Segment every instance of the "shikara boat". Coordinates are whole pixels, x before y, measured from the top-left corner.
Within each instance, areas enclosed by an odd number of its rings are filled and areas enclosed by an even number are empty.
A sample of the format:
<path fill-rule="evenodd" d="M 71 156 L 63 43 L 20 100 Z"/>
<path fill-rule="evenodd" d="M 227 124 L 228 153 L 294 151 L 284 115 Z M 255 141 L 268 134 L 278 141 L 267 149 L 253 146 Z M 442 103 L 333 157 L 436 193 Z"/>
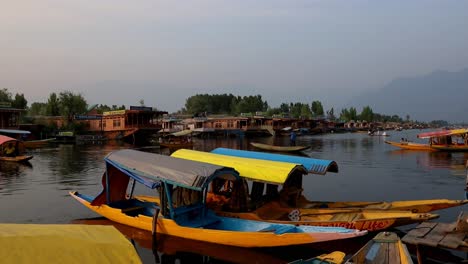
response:
<path fill-rule="evenodd" d="M 0 161 L 19 162 L 25 162 L 33 158 L 33 156 L 25 155 L 24 154 L 24 146 L 22 142 L 12 138 L 6 136 L 0 135 Z M 8 148 L 12 148 L 15 150 L 10 154 L 6 154 Z"/>
<path fill-rule="evenodd" d="M 301 195 L 302 189 L 291 185 L 302 180 L 302 175 L 308 171 L 304 166 L 298 164 L 236 157 L 190 150 L 178 150 L 172 154 L 172 157 L 210 163 L 221 166 L 235 168 L 244 179 L 256 179 L 252 185 L 252 190 L 250 194 L 246 182 L 241 185 L 235 185 L 230 182 L 214 181 L 207 199 L 209 205 L 221 216 L 278 223 L 288 223 L 298 225 L 325 226 L 336 226 L 373 231 L 386 229 L 391 227 L 415 223 L 437 218 L 439 215 L 429 214 L 417 214 L 405 211 L 385 211 L 342 209 L 312 209 L 296 208 L 294 199 Z M 290 185 L 278 192 L 277 184 L 289 181 Z M 267 189 L 267 195 L 263 195 L 265 182 L 269 185 Z M 260 185 L 261 194 L 255 193 Z M 274 174 L 275 178 L 269 176 Z"/>
<path fill-rule="evenodd" d="M 298 152 L 309 148 L 311 146 L 280 146 L 265 144 L 261 143 L 251 142 L 250 144 L 255 147 L 263 150 L 279 152 Z"/>
<path fill-rule="evenodd" d="M 382 202 L 348 201 L 344 202 L 328 201 L 310 201 L 300 194 L 296 201 L 297 208 L 356 208 L 378 210 L 401 210 L 410 211 L 414 213 L 425 213 L 447 208 L 464 205 L 468 203 L 468 200 L 454 200 L 442 199 L 420 200 L 395 201 L 391 202 Z M 278 161 L 291 162 L 299 164 L 303 164 L 306 168 L 313 168 L 316 166 L 323 169 L 320 171 L 329 171 L 334 172 L 328 168 L 334 168 L 334 166 L 327 166 L 327 164 L 334 164 L 330 161 L 322 161 L 301 157 L 292 157 L 288 155 L 276 154 L 221 148 L 217 148 L 211 152 L 213 153 L 238 157 L 248 157 L 263 160 L 273 160 Z M 289 185 L 284 178 L 279 184 Z M 271 178 L 275 177 L 275 173 L 267 176 L 271 179 Z M 302 189 L 302 182 L 298 183 L 298 187 Z M 261 181 L 264 179 L 262 178 L 252 179 L 253 180 Z M 314 170 L 308 169 L 310 173 L 315 173 Z"/>
<path fill-rule="evenodd" d="M 119 223 L 162 234 L 218 244 L 246 247 L 268 247 L 303 244 L 349 238 L 364 235 L 366 231 L 342 228 L 306 226 L 286 224 L 280 224 L 216 216 L 206 205 L 206 194 L 211 182 L 215 180 L 230 180 L 236 184 L 240 184 L 238 172 L 231 168 L 155 154 L 132 150 L 120 150 L 111 153 L 105 158 L 106 170 L 102 177 L 103 190 L 97 197 L 91 197 L 75 192 L 70 192 L 71 196 L 90 209 L 111 220 Z M 161 198 L 160 203 L 141 201 L 133 197 L 133 191 L 137 182 L 151 189 L 157 189 Z"/>
<path fill-rule="evenodd" d="M 438 150 L 433 148 L 428 144 L 417 143 L 411 142 L 407 142 L 405 141 L 403 142 L 385 141 L 385 143 L 386 143 L 393 146 L 398 147 L 402 149 L 408 150 L 427 151 L 436 151 Z"/>
<path fill-rule="evenodd" d="M 172 133 L 160 139 L 162 140 L 159 142 L 159 146 L 169 148 L 171 151 L 184 148 L 193 149 L 192 132 L 191 130 L 182 130 L 184 131 L 180 131 Z"/>
<path fill-rule="evenodd" d="M 344 263 L 349 264 L 374 263 L 389 264 L 393 264 L 397 263 L 404 264 L 412 264 L 413 262 L 409 253 L 406 247 L 395 233 L 391 232 L 382 232 L 378 234 L 354 255 Z"/>
<path fill-rule="evenodd" d="M 418 138 L 429 139 L 429 144 L 432 149 L 439 151 L 462 152 L 468 152 L 468 131 L 467 127 L 462 129 L 442 130 L 422 133 L 417 135 Z"/>
<path fill-rule="evenodd" d="M 24 147 L 27 148 L 38 148 L 47 146 L 52 143 L 57 139 L 53 138 L 48 138 L 50 139 L 35 140 L 31 140 L 23 141 Z"/>
<path fill-rule="evenodd" d="M 74 263 L 78 264 L 85 263 L 142 263 L 135 249 L 132 245 L 118 230 L 111 226 L 66 225 L 50 224 L 0 224 L 0 254 L 2 263 Z"/>

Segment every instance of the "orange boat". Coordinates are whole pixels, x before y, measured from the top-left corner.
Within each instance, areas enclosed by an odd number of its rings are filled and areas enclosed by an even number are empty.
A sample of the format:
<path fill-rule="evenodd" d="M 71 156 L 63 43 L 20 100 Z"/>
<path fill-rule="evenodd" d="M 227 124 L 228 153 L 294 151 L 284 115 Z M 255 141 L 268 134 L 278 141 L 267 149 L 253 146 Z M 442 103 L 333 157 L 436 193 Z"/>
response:
<path fill-rule="evenodd" d="M 404 141 L 402 142 L 386 141 L 384 142 L 393 146 L 398 147 L 402 149 L 408 150 L 425 151 L 436 151 L 438 150 L 433 148 L 428 144 L 417 143 Z"/>
<path fill-rule="evenodd" d="M 432 149 L 439 151 L 449 151 L 468 152 L 468 128 L 464 128 L 460 129 L 444 130 L 422 133 L 417 136 L 419 138 L 425 139 L 425 138 L 429 139 L 429 144 Z"/>

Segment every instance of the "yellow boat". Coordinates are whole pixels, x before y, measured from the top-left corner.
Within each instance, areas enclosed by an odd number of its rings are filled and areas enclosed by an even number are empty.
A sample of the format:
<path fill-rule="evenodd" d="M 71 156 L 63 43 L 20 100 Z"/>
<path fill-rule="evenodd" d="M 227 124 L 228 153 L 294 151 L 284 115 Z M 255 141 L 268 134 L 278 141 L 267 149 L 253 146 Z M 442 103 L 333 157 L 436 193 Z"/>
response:
<path fill-rule="evenodd" d="M 311 201 L 307 199 L 302 195 L 297 195 L 293 202 L 295 202 L 294 206 L 298 208 L 324 208 L 347 209 L 353 208 L 377 210 L 399 210 L 410 211 L 414 213 L 426 213 L 447 208 L 468 204 L 468 200 L 431 199 L 429 200 L 414 200 L 383 202 L 373 201 L 369 202 L 363 201 L 350 202 L 320 201 Z M 297 157 L 286 155 L 221 148 L 217 148 L 210 153 L 228 156 L 232 163 L 232 157 L 248 157 L 258 160 L 250 163 L 256 165 L 266 161 L 284 161 L 297 165 L 301 165 L 305 166 L 309 173 L 318 174 L 325 174 L 327 171 L 332 172 L 338 172 L 338 168 L 336 162 L 332 161 L 320 160 L 302 157 Z M 283 189 L 289 186 L 302 190 L 302 177 L 297 176 L 290 178 L 288 174 L 281 173 L 273 166 L 271 170 L 264 173 L 255 173 L 258 169 L 251 165 L 247 165 L 243 167 L 235 167 L 235 163 L 231 166 L 235 168 L 242 174 L 251 175 L 247 178 L 255 182 L 269 182 L 274 184 L 283 185 Z M 223 163 L 228 158 L 220 159 Z M 190 159 L 195 159 L 198 157 L 194 157 Z M 293 179 L 297 177 L 297 181 Z"/>
<path fill-rule="evenodd" d="M 408 150 L 427 151 L 437 151 L 437 149 L 431 148 L 432 147 L 428 144 L 417 143 L 411 142 L 405 142 L 407 141 L 399 142 L 390 141 L 386 141 L 384 142 L 393 146 L 398 147 L 402 149 Z"/>
<path fill-rule="evenodd" d="M 66 225 L 50 224 L 0 224 L 0 254 L 2 263 L 74 263 L 78 264 L 85 263 L 142 263 L 135 249 L 129 241 L 117 230 L 111 226 Z"/>
<path fill-rule="evenodd" d="M 388 264 L 392 264 L 396 263 L 403 264 L 412 264 L 413 262 L 409 253 L 406 247 L 395 233 L 391 232 L 382 232 L 378 234 L 354 255 L 344 263 L 346 264 L 375 263 Z"/>
<path fill-rule="evenodd" d="M 435 131 L 422 133 L 417 135 L 418 138 L 429 139 L 429 143 L 430 147 L 437 151 L 463 152 L 468 152 L 468 128 L 461 128 L 463 129 L 441 130 Z"/>
<path fill-rule="evenodd" d="M 162 234 L 211 243 L 244 247 L 269 247 L 304 244 L 349 238 L 363 235 L 368 232 L 336 227 L 297 226 L 289 224 L 280 224 L 222 217 L 216 215 L 206 207 L 206 193 L 211 182 L 215 180 L 230 180 L 236 184 L 240 184 L 238 172 L 231 168 L 219 166 L 133 150 L 121 150 L 110 153 L 105 159 L 106 163 L 106 172 L 102 175 L 103 190 L 97 197 L 91 197 L 75 192 L 69 193 L 72 197 L 93 211 L 115 222 Z M 143 202 L 133 198 L 133 192 L 137 182 L 151 189 L 157 189 L 161 198 L 161 203 Z"/>
<path fill-rule="evenodd" d="M 215 181 L 207 198 L 208 204 L 221 216 L 279 223 L 290 223 L 298 225 L 329 226 L 352 228 L 371 231 L 383 230 L 392 227 L 421 222 L 439 217 L 435 214 L 418 214 L 405 211 L 387 211 L 352 209 L 310 209 L 295 207 L 293 199 L 299 196 L 302 189 L 288 187 L 278 192 L 276 184 L 279 178 L 286 179 L 291 176 L 291 182 L 298 182 L 307 169 L 301 165 L 272 161 L 262 161 L 189 150 L 180 150 L 173 153 L 172 156 L 185 159 L 205 162 L 234 168 L 239 171 L 240 175 L 245 178 L 262 178 L 262 181 L 271 184 L 267 189 L 267 195 L 259 197 L 255 193 L 255 186 L 253 186 L 250 195 L 248 188 L 240 187 L 236 191 L 232 183 Z M 275 182 L 268 182 L 266 177 L 270 175 L 276 175 Z M 254 182 L 253 185 L 260 185 L 262 195 L 264 188 L 263 183 Z M 151 198 L 138 196 L 138 198 L 148 202 Z M 248 186 L 245 182 L 242 186 Z M 159 201 L 151 200 L 157 203 Z"/>

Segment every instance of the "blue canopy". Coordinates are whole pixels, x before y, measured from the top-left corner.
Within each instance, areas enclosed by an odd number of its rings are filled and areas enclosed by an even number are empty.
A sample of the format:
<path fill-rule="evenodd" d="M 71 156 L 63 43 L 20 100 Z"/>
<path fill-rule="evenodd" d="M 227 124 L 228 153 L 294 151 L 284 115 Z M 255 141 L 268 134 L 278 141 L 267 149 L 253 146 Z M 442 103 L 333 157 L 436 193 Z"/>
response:
<path fill-rule="evenodd" d="M 224 148 L 216 148 L 210 152 L 217 154 L 232 156 L 248 158 L 265 160 L 285 162 L 299 164 L 303 165 L 307 169 L 309 173 L 318 174 L 324 175 L 328 172 L 338 172 L 338 166 L 335 161 L 327 160 L 316 159 L 303 157 L 279 154 L 274 154 L 263 152 L 248 151 L 232 149 Z"/>

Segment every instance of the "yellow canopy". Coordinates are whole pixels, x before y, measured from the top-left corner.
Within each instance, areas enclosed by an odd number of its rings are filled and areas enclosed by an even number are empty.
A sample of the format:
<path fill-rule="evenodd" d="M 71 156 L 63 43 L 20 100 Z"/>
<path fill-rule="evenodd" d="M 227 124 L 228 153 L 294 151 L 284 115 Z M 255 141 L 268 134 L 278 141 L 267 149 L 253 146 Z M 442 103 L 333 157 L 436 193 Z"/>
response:
<path fill-rule="evenodd" d="M 306 168 L 299 164 L 290 163 L 264 160 L 245 158 L 223 155 L 185 149 L 181 149 L 174 152 L 171 156 L 178 158 L 209 163 L 221 166 L 234 168 L 242 177 L 257 181 L 261 181 L 276 184 L 284 184 L 289 175 L 295 171 L 299 171 L 303 174 L 307 173 Z"/>
<path fill-rule="evenodd" d="M 0 263 L 81 263 L 142 263 L 137 253 L 131 243 L 116 229 L 112 226 L 83 225 L 29 224 L 0 224 Z"/>

